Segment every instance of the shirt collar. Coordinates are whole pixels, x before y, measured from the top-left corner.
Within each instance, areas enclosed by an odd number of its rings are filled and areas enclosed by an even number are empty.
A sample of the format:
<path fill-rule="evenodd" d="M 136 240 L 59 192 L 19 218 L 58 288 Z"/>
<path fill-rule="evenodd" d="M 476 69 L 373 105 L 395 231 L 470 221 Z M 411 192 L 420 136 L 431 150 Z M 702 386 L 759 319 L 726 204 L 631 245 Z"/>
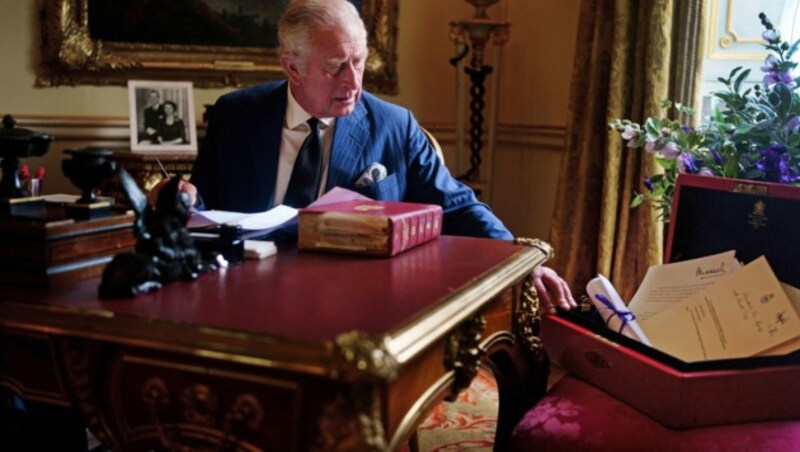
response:
<path fill-rule="evenodd" d="M 293 130 L 306 123 L 312 116 L 304 110 L 296 100 L 292 92 L 291 85 L 288 85 L 288 95 L 285 119 L 286 123 L 288 129 Z M 331 117 L 325 118 L 318 118 L 325 127 L 329 127 L 333 125 L 335 118 Z"/>

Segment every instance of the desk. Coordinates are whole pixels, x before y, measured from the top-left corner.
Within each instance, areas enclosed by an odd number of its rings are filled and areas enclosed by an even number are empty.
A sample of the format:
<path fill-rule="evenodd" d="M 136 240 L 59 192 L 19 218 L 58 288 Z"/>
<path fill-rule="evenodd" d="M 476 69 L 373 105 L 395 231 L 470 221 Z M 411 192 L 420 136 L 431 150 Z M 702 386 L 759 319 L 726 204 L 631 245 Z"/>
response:
<path fill-rule="evenodd" d="M 193 282 L 175 282 L 160 290 L 131 299 L 103 302 L 96 298 L 98 280 L 87 280 L 59 290 L 2 287 L 0 298 L 0 383 L 29 400 L 79 411 L 95 436 L 113 450 L 189 449 L 278 450 L 395 450 L 413 436 L 415 427 L 430 407 L 466 387 L 481 364 L 490 368 L 499 380 L 500 400 L 497 447 L 501 449 L 518 419 L 544 390 L 546 374 L 536 372 L 539 361 L 537 302 L 528 289 L 531 270 L 550 257 L 547 244 L 529 246 L 494 240 L 445 236 L 390 259 L 301 252 L 292 247 L 280 250 L 275 257 L 208 274 Z"/>
<path fill-rule="evenodd" d="M 128 171 L 145 193 L 149 192 L 151 188 L 163 179 L 162 165 L 171 177 L 179 174 L 187 180 L 191 173 L 196 154 L 192 152 L 141 152 L 119 151 L 114 151 L 110 159 Z M 105 181 L 99 188 L 99 192 L 104 195 L 114 197 L 117 203 L 128 206 L 128 200 L 116 177 Z"/>

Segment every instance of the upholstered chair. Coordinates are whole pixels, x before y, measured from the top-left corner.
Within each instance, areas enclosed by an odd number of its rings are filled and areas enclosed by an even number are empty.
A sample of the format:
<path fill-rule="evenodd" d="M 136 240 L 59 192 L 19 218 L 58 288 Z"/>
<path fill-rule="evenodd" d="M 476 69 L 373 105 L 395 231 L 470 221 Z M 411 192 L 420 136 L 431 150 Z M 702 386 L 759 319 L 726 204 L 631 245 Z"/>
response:
<path fill-rule="evenodd" d="M 725 425 L 679 430 L 666 427 L 625 403 L 587 382 L 567 374 L 551 386 L 545 396 L 527 412 L 513 430 L 510 443 L 512 451 L 636 451 L 640 450 L 673 452 L 686 451 L 780 451 L 800 450 L 800 420 L 791 420 Z M 800 380 L 796 389 L 800 390 Z"/>

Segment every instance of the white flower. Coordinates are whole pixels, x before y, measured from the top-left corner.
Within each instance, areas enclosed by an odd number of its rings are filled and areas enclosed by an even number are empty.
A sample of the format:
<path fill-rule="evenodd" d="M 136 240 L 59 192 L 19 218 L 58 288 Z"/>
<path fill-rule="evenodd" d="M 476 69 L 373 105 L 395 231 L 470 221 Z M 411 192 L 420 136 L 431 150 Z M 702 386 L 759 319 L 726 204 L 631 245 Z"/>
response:
<path fill-rule="evenodd" d="M 625 127 L 622 133 L 621 132 L 621 137 L 626 140 L 631 140 L 636 138 L 637 136 L 637 131 L 631 126 L 625 126 Z"/>
<path fill-rule="evenodd" d="M 780 36 L 777 30 L 773 29 L 766 29 L 762 34 L 762 38 L 767 41 L 774 44 L 774 43 L 778 43 L 780 40 Z"/>

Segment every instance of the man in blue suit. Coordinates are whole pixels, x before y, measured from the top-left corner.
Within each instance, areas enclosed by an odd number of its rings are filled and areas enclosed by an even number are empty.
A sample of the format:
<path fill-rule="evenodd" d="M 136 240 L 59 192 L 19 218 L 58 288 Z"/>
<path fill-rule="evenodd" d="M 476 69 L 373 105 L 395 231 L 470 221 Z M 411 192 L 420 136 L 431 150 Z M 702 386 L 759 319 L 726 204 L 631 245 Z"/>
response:
<path fill-rule="evenodd" d="M 305 159 L 306 141 L 313 135 L 318 136 L 320 160 L 311 199 L 336 186 L 352 189 L 377 200 L 417 202 L 442 205 L 444 214 L 443 234 L 509 239 L 513 236 L 486 205 L 478 201 L 470 188 L 454 179 L 439 158 L 410 112 L 362 91 L 362 80 L 368 52 L 366 29 L 355 7 L 345 0 L 293 0 L 288 4 L 279 24 L 280 62 L 288 80 L 259 85 L 228 94 L 220 98 L 209 114 L 207 133 L 195 163 L 191 180 L 183 189 L 199 196 L 202 207 L 247 212 L 260 212 L 285 202 L 296 207 L 305 207 L 292 198 L 295 163 Z M 567 309 L 576 305 L 565 282 L 551 269 L 543 267 L 534 272 L 535 286 L 551 312 L 555 303 Z M 362 177 L 376 169 L 377 178 Z"/>

